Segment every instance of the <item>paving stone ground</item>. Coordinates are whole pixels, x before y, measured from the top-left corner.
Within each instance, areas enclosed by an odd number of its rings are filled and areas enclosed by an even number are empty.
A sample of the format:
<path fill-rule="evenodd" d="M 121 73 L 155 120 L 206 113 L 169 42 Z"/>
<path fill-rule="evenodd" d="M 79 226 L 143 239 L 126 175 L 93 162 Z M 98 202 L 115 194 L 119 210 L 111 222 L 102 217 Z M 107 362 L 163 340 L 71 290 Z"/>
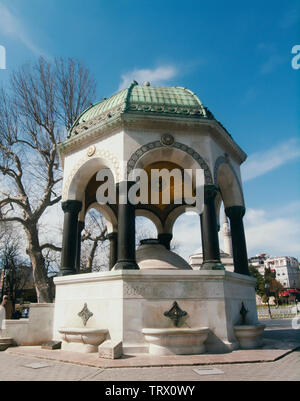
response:
<path fill-rule="evenodd" d="M 37 358 L 33 356 L 10 353 L 9 350 L 0 353 L 0 381 L 100 381 L 104 382 L 119 381 L 149 381 L 153 382 L 160 381 L 251 381 L 300 381 L 300 347 L 274 361 L 246 363 L 234 363 L 186 366 L 125 368 L 101 368 L 61 362 L 54 360 Z M 285 320 L 284 324 L 272 322 L 266 332 L 266 339 L 276 339 L 287 346 L 299 339 L 299 330 L 291 331 L 289 323 Z M 215 368 L 222 370 L 222 374 L 199 375 L 194 369 L 202 369 Z"/>
<path fill-rule="evenodd" d="M 141 368 L 127 368 L 101 369 L 67 363 L 50 361 L 43 360 L 43 364 L 47 366 L 34 369 L 28 366 L 32 364 L 40 363 L 41 359 L 10 354 L 3 352 L 0 355 L 0 381 L 127 381 L 149 381 L 153 382 L 160 381 L 264 381 L 300 381 L 300 348 L 274 362 L 210 365 L 209 368 L 216 368 L 222 371 L 222 374 L 200 375 L 195 372 L 196 369 L 204 369 L 204 365 L 198 366 L 155 367 Z"/>

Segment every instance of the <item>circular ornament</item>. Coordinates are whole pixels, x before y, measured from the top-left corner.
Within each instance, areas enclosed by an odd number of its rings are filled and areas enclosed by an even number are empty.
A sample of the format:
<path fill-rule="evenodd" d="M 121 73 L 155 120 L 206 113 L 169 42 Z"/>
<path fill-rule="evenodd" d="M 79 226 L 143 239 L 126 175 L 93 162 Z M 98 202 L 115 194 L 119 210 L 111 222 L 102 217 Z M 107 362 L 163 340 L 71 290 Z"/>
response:
<path fill-rule="evenodd" d="M 89 147 L 87 151 L 87 156 L 90 157 L 93 155 L 94 155 L 95 151 L 96 151 L 96 147 L 93 145 Z"/>
<path fill-rule="evenodd" d="M 172 135 L 168 134 L 163 134 L 165 135 L 162 135 L 161 139 L 161 143 L 164 145 L 170 146 L 171 145 L 174 143 L 174 139 Z"/>

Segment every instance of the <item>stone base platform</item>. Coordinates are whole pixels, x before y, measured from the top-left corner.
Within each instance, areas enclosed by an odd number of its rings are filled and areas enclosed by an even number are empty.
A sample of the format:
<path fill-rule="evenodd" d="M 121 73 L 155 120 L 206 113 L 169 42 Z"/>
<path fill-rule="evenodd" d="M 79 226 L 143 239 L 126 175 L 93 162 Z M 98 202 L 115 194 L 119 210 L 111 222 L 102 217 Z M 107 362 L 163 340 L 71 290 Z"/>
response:
<path fill-rule="evenodd" d="M 118 342 L 122 342 L 124 354 L 148 354 L 149 346 L 143 333 L 144 328 L 155 329 L 174 329 L 174 322 L 167 316 L 175 302 L 184 313 L 178 324 L 178 328 L 185 329 L 192 329 L 205 327 L 209 329 L 208 335 L 204 345 L 207 352 L 216 353 L 227 353 L 239 348 L 239 344 L 234 332 L 234 326 L 240 324 L 241 317 L 240 313 L 242 302 L 248 311 L 246 318 L 247 324 L 254 324 L 258 323 L 255 299 L 255 278 L 221 270 L 202 270 L 198 271 L 188 270 L 167 271 L 163 270 L 124 270 L 67 276 L 55 278 L 56 294 L 53 328 L 53 340 L 60 339 L 60 327 L 83 327 L 82 314 L 83 309 L 88 316 L 84 326 L 88 329 L 108 329 L 107 339 Z M 184 353 L 179 344 L 178 353 Z"/>
<path fill-rule="evenodd" d="M 182 366 L 229 364 L 272 362 L 277 360 L 290 353 L 294 350 L 300 347 L 300 342 L 287 345 L 269 340 L 264 343 L 263 348 L 252 350 L 236 350 L 230 353 L 224 354 L 215 354 L 189 355 L 190 356 L 180 355 L 156 356 L 147 354 L 133 355 L 125 355 L 118 359 L 113 360 L 109 359 L 99 358 L 97 354 L 88 354 L 58 350 L 47 350 L 43 349 L 39 346 L 21 346 L 13 348 L 8 348 L 5 352 L 9 354 L 34 357 L 42 359 L 68 363 L 105 369 L 118 368 L 151 367 Z"/>

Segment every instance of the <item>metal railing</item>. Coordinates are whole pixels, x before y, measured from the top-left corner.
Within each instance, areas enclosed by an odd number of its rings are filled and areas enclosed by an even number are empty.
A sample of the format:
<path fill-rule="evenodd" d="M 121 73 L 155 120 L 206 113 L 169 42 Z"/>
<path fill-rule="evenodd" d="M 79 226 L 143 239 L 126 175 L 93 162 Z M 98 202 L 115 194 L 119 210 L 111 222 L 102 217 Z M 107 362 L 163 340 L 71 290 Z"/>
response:
<path fill-rule="evenodd" d="M 270 309 L 271 315 L 273 319 L 288 318 L 292 318 L 296 316 L 298 314 L 300 314 L 300 305 L 297 306 L 294 305 L 290 306 L 270 307 Z M 259 307 L 257 308 L 258 318 L 261 319 L 265 319 L 263 318 L 269 319 L 270 317 L 269 312 L 267 307 Z"/>

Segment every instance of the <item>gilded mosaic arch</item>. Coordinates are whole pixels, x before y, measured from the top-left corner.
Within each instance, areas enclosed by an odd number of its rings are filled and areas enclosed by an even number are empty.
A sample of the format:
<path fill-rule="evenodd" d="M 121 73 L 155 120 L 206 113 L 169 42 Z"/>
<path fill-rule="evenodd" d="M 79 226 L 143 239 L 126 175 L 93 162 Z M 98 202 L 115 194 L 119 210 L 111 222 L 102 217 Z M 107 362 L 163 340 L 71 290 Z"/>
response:
<path fill-rule="evenodd" d="M 198 152 L 186 145 L 179 142 L 174 142 L 168 146 L 163 144 L 159 140 L 157 141 L 151 142 L 147 144 L 142 146 L 133 153 L 128 161 L 127 166 L 127 175 L 133 170 L 137 163 L 140 158 L 146 153 L 152 150 L 160 148 L 166 148 L 166 147 L 178 149 L 190 155 L 199 165 L 204 171 L 205 181 L 206 184 L 213 184 L 213 180 L 212 177 L 211 172 L 207 164 Z"/>

